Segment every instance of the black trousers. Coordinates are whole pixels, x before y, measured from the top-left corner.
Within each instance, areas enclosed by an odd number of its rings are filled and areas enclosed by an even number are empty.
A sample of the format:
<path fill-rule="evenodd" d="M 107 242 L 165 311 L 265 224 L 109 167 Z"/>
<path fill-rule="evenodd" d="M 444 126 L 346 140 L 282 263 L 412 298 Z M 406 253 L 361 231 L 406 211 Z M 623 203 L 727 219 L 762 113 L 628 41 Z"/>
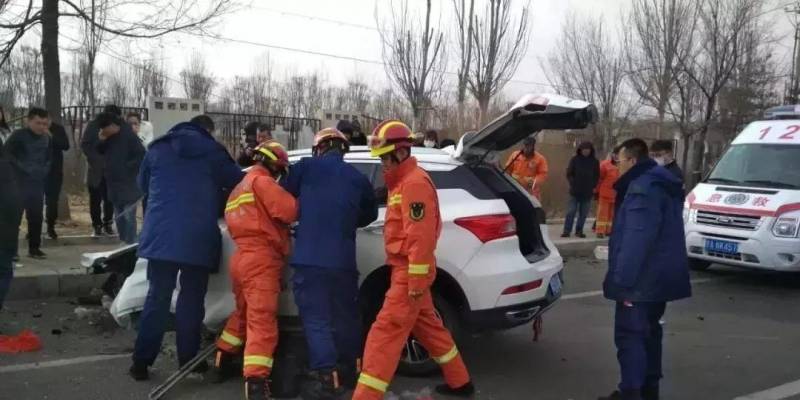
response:
<path fill-rule="evenodd" d="M 63 181 L 63 177 L 59 174 L 55 176 L 49 176 L 45 188 L 45 196 L 46 214 L 45 218 L 48 228 L 53 227 L 58 217 L 58 205 Z"/>
<path fill-rule="evenodd" d="M 93 227 L 99 227 L 111 224 L 113 220 L 114 213 L 113 206 L 108 197 L 105 178 L 103 178 L 98 186 L 94 187 L 90 185 L 88 187 L 90 198 L 90 213 Z"/>
<path fill-rule="evenodd" d="M 21 186 L 23 197 L 24 212 L 27 220 L 28 228 L 27 236 L 28 238 L 29 250 L 39 249 L 41 245 L 42 227 L 43 219 L 44 199 L 45 181 L 29 181 L 23 182 Z"/>

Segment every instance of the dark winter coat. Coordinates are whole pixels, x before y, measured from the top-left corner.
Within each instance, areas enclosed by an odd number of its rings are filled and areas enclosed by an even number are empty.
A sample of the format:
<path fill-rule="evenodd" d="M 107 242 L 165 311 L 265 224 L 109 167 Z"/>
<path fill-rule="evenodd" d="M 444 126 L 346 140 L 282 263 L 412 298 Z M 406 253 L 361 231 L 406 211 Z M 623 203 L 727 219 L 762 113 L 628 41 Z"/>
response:
<path fill-rule="evenodd" d="M 141 141 L 128 124 L 122 121 L 119 133 L 105 140 L 99 140 L 96 145 L 97 150 L 104 158 L 104 173 L 109 199 L 116 207 L 126 206 L 134 203 L 142 198 L 142 193 L 137 182 L 137 178 L 141 163 L 145 153 L 145 149 Z"/>
<path fill-rule="evenodd" d="M 345 161 L 340 153 L 331 152 L 319 157 L 305 158 L 293 166 L 287 178 L 283 183 L 285 188 L 299 200 L 299 219 L 293 253 L 290 260 L 291 264 L 356 270 L 356 230 L 369 224 L 377 219 L 377 206 L 372 185 L 367 177 Z"/>
<path fill-rule="evenodd" d="M 87 158 L 88 168 L 86 180 L 88 185 L 93 188 L 100 186 L 105 172 L 105 157 L 97 151 L 97 144 L 99 141 L 99 130 L 96 121 L 90 121 L 87 125 L 83 133 L 81 144 L 81 149 Z"/>
<path fill-rule="evenodd" d="M 0 146 L 0 189 L 0 230 L 0 248 L 10 250 L 16 250 L 19 233 L 19 229 L 22 213 L 22 202 L 21 193 L 17 183 L 17 174 L 11 160 L 7 155 L 3 146 Z"/>
<path fill-rule="evenodd" d="M 50 148 L 51 142 L 49 135 L 37 135 L 27 128 L 14 131 L 5 144 L 6 154 L 12 162 L 16 170 L 18 183 L 21 185 L 25 185 L 30 182 L 43 184 L 49 172 L 51 161 L 52 153 Z"/>
<path fill-rule="evenodd" d="M 567 169 L 567 178 L 569 182 L 570 190 L 570 195 L 580 199 L 589 199 L 593 196 L 594 190 L 599 180 L 600 172 L 599 162 L 595 155 L 595 150 L 593 146 L 590 142 L 583 142 L 578 147 L 576 151 L 576 155 L 571 159 Z M 581 150 L 586 148 L 591 149 L 591 153 L 588 157 L 581 155 Z"/>
<path fill-rule="evenodd" d="M 138 180 L 141 187 L 148 196 L 146 213 L 139 244 L 138 255 L 143 258 L 174 262 L 201 268 L 215 269 L 220 262 L 221 237 L 218 222 L 223 210 L 227 195 L 245 175 L 234 162 L 225 148 L 200 126 L 192 123 L 181 123 L 172 128 L 167 134 L 151 142 L 141 168 Z"/>
<path fill-rule="evenodd" d="M 666 302 L 691 297 L 691 290 L 682 214 L 684 200 L 682 182 L 664 168 L 659 166 L 651 159 L 638 163 L 618 180 L 615 186 L 619 206 L 614 222 L 614 227 L 609 246 L 609 267 L 604 283 L 604 294 L 606 298 L 617 301 L 648 302 Z"/>
<path fill-rule="evenodd" d="M 56 181 L 60 182 L 63 177 L 63 153 L 70 148 L 69 140 L 63 126 L 56 123 L 52 123 L 50 128 L 51 138 L 51 149 L 52 151 L 50 171 L 48 175 L 48 181 Z"/>
<path fill-rule="evenodd" d="M 665 165 L 665 168 L 674 175 L 682 181 L 685 179 L 682 170 L 678 164 L 675 160 L 674 160 L 669 163 L 670 164 Z"/>

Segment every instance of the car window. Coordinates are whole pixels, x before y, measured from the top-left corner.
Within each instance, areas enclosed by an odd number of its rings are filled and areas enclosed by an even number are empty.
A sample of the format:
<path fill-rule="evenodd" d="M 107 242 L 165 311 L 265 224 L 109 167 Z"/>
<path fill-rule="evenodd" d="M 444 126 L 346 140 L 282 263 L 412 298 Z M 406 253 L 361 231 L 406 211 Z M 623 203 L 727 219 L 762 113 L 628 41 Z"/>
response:
<path fill-rule="evenodd" d="M 487 200 L 498 198 L 489 188 L 466 166 L 462 165 L 450 171 L 427 171 L 437 189 L 463 189 L 478 199 Z M 373 186 L 380 205 L 385 205 L 388 193 L 382 172 L 378 171 L 375 175 L 373 182 Z"/>
<path fill-rule="evenodd" d="M 372 163 L 350 163 L 353 167 L 363 174 L 372 182 L 376 164 Z"/>

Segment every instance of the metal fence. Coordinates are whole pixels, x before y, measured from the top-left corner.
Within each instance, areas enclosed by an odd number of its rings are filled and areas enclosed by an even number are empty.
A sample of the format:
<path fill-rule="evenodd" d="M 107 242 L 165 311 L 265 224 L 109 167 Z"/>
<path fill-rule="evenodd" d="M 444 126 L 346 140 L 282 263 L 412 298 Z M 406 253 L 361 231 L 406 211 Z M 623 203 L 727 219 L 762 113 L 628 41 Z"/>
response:
<path fill-rule="evenodd" d="M 265 123 L 271 127 L 274 136 L 291 150 L 303 147 L 313 138 L 313 134 L 320 129 L 321 123 L 320 119 L 299 118 L 238 113 L 208 112 L 207 114 L 214 120 L 217 131 L 218 140 L 226 146 L 233 157 L 237 157 L 242 148 L 243 140 L 243 129 L 248 123 L 253 122 Z"/>

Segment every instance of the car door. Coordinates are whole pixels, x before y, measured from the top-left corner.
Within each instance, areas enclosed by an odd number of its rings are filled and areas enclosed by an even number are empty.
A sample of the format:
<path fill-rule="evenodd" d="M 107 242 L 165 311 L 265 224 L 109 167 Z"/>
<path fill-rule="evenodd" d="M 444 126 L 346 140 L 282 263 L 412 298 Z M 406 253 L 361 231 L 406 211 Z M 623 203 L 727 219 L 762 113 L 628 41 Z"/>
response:
<path fill-rule="evenodd" d="M 379 206 L 378 213 L 378 219 L 368 226 L 358 230 L 356 240 L 356 250 L 358 267 L 360 274 L 360 279 L 364 279 L 374 270 L 385 264 L 385 256 L 383 236 L 383 228 L 386 205 L 386 190 L 381 169 L 380 164 L 377 160 L 354 160 L 348 162 L 370 179 L 376 194 L 376 198 Z"/>

